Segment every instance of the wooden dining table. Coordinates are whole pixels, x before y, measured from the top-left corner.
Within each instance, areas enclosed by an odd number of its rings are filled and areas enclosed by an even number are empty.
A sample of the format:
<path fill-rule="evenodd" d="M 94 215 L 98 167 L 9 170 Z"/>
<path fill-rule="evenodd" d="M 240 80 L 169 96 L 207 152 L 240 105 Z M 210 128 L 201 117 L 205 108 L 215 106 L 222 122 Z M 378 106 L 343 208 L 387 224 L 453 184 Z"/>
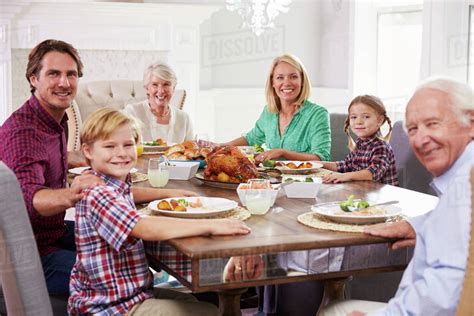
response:
<path fill-rule="evenodd" d="M 175 277 L 194 293 L 213 291 L 219 294 L 219 308 L 222 315 L 240 315 L 240 295 L 249 287 L 312 280 L 324 280 L 326 287 L 325 300 L 341 298 L 346 280 L 354 275 L 404 269 L 411 258 L 412 249 L 391 250 L 389 246 L 392 240 L 355 233 L 317 229 L 303 225 L 297 221 L 297 216 L 310 211 L 313 204 L 318 203 L 344 200 L 353 193 L 357 198 L 374 201 L 398 200 L 404 216 L 409 217 L 420 215 L 432 210 L 438 202 L 437 197 L 394 186 L 367 181 L 360 181 L 338 184 L 322 184 L 318 193 L 316 199 L 297 199 L 280 196 L 267 214 L 261 216 L 253 215 L 244 222 L 252 229 L 249 235 L 229 236 L 205 236 L 181 238 L 158 242 L 146 242 L 147 255 L 151 267 L 164 270 Z M 224 198 L 240 202 L 235 190 L 209 186 L 195 178 L 188 180 L 170 180 L 165 188 L 192 190 L 202 196 Z M 232 268 L 232 262 L 236 258 L 243 262 L 258 262 L 258 266 L 235 275 L 236 270 Z M 140 172 L 146 173 L 148 158 L 153 156 L 146 155 L 139 158 L 137 166 Z M 163 249 L 175 251 L 176 256 L 161 256 Z M 147 180 L 134 185 L 150 186 Z M 179 265 L 175 260 L 179 256 Z"/>

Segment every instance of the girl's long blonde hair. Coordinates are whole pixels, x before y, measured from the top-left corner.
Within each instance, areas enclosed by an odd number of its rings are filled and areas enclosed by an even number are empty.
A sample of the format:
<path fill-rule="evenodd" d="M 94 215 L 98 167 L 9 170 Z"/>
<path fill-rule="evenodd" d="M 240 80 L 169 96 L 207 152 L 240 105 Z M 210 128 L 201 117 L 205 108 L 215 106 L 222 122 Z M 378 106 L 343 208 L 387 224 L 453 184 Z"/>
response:
<path fill-rule="evenodd" d="M 309 98 L 311 86 L 309 78 L 304 66 L 300 60 L 296 56 L 289 54 L 285 54 L 275 58 L 272 63 L 271 69 L 267 78 L 266 87 L 266 96 L 268 111 L 272 113 L 278 113 L 281 109 L 281 104 L 280 100 L 275 91 L 273 87 L 273 75 L 275 67 L 281 62 L 287 63 L 296 68 L 300 75 L 302 79 L 301 90 L 299 95 L 296 101 L 297 109 L 301 106 L 305 100 Z"/>
<path fill-rule="evenodd" d="M 351 102 L 348 107 L 348 115 L 345 121 L 344 127 L 344 131 L 348 138 L 348 147 L 352 152 L 356 148 L 356 144 L 351 136 L 349 131 L 350 125 L 350 114 L 349 114 L 351 106 L 358 103 L 361 103 L 375 110 L 377 114 L 383 116 L 383 120 L 382 125 L 387 122 L 389 129 L 388 133 L 384 136 L 379 138 L 384 141 L 389 142 L 392 132 L 392 124 L 390 119 L 387 115 L 385 107 L 382 101 L 378 97 L 370 95 L 361 95 L 354 98 Z M 378 134 L 380 131 L 379 127 Z"/>

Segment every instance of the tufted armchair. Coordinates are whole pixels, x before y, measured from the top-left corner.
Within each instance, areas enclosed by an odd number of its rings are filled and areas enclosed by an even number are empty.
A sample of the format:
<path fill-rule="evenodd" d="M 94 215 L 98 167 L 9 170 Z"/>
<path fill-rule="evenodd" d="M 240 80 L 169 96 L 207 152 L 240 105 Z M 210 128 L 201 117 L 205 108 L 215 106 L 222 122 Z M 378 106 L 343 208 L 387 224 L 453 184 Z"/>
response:
<path fill-rule="evenodd" d="M 68 125 L 68 151 L 80 150 L 79 132 L 83 121 L 93 112 L 97 109 L 103 107 L 110 107 L 118 109 L 123 109 L 127 104 L 141 101 L 146 99 L 146 92 L 141 81 L 121 80 L 113 80 L 109 81 L 97 81 L 81 83 L 79 85 L 76 97 L 71 107 L 66 111 L 69 118 Z M 182 90 L 176 89 L 169 105 L 182 109 L 185 101 L 186 91 Z"/>

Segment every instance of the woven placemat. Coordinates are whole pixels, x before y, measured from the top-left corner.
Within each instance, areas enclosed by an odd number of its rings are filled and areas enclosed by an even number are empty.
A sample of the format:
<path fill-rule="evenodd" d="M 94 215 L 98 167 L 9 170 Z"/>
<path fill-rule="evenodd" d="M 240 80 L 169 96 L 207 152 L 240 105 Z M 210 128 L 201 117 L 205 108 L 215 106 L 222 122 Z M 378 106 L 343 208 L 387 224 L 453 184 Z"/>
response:
<path fill-rule="evenodd" d="M 298 222 L 307 226 L 319 229 L 343 232 L 363 232 L 364 228 L 370 225 L 362 225 L 348 224 L 336 223 L 326 219 L 323 217 L 313 212 L 309 212 L 301 214 L 297 217 Z M 406 218 L 402 216 L 395 216 L 388 219 L 387 222 L 393 222 L 400 221 Z"/>
<path fill-rule="evenodd" d="M 226 212 L 220 213 L 216 215 L 208 217 L 202 217 L 207 219 L 211 218 L 215 219 L 216 218 L 231 218 L 238 219 L 244 221 L 251 217 L 251 213 L 245 208 L 238 206 L 237 207 L 233 209 Z M 149 208 L 148 206 L 147 206 L 143 208 L 138 211 L 143 215 L 154 215 L 154 211 Z M 200 219 L 202 218 L 197 218 Z"/>
<path fill-rule="evenodd" d="M 141 182 L 149 180 L 147 174 L 139 172 L 136 172 L 131 174 L 132 182 L 133 183 Z"/>

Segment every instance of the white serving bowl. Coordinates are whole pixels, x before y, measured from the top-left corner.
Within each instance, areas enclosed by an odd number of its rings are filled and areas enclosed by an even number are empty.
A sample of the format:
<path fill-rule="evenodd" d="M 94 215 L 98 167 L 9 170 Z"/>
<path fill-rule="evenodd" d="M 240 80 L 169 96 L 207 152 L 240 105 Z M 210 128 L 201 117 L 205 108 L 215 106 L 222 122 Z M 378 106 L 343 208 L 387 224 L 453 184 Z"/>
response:
<path fill-rule="evenodd" d="M 277 197 L 279 191 L 279 187 L 277 187 L 273 189 L 242 189 L 242 186 L 247 185 L 249 184 L 245 183 L 242 183 L 238 185 L 237 192 L 242 205 L 246 207 L 246 196 L 249 190 L 250 191 L 260 191 L 264 190 L 267 191 L 271 191 L 270 194 L 272 199 L 271 204 L 272 207 Z"/>
<path fill-rule="evenodd" d="M 297 177 L 293 176 L 291 177 L 285 177 L 288 178 L 292 178 L 296 180 L 300 180 L 302 182 L 294 182 L 289 184 L 283 184 L 285 192 L 288 198 L 316 198 L 317 195 L 322 183 L 322 179 L 318 177 L 311 177 L 313 180 L 313 182 L 304 182 L 306 177 Z M 285 181 L 284 177 L 283 181 Z"/>
<path fill-rule="evenodd" d="M 170 173 L 169 179 L 178 180 L 188 180 L 195 176 L 196 173 L 199 167 L 200 163 L 199 161 L 170 161 L 171 165 L 169 167 L 169 175 Z"/>

